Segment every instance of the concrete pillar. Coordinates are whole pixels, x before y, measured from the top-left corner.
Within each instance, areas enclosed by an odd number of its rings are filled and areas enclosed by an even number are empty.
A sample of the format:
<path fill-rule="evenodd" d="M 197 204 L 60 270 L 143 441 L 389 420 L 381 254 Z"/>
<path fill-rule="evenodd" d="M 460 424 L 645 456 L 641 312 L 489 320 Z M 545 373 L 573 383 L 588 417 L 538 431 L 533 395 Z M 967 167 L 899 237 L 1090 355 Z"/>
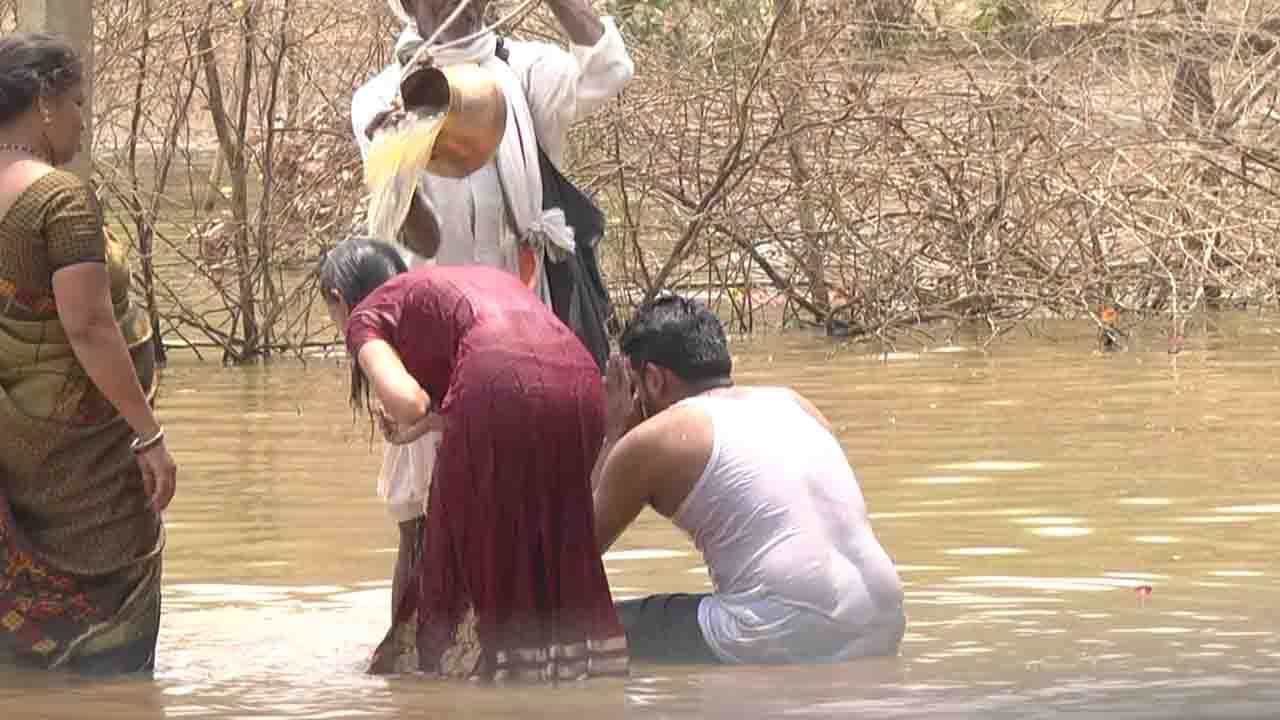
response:
<path fill-rule="evenodd" d="M 69 169 L 89 180 L 92 168 L 93 108 L 92 97 L 94 69 L 93 44 L 93 0 L 17 0 L 19 31 L 55 33 L 66 38 L 81 56 L 84 66 L 84 72 L 86 101 L 84 108 L 85 118 L 81 152 Z"/>

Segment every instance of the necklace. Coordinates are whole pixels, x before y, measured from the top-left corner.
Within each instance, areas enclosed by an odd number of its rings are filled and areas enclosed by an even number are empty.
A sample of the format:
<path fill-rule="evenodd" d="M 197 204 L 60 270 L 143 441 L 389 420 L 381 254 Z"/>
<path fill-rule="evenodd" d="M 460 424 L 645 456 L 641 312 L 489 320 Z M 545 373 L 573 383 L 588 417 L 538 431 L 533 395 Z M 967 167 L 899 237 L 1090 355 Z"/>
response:
<path fill-rule="evenodd" d="M 44 155 L 28 145 L 13 143 L 0 143 L 0 151 L 13 151 L 26 153 L 40 160 L 45 161 Z"/>

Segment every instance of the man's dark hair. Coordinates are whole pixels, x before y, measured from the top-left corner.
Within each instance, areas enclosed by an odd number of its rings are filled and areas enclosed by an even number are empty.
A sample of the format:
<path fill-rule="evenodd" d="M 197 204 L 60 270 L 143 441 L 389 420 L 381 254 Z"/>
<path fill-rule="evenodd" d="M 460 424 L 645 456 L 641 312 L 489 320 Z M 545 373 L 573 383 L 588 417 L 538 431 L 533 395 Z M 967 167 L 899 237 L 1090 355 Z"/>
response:
<path fill-rule="evenodd" d="M 718 319 L 702 302 L 668 293 L 641 306 L 627 325 L 620 339 L 620 349 L 637 369 L 647 362 L 668 369 L 687 383 L 730 377 L 732 362 L 723 328 Z"/>

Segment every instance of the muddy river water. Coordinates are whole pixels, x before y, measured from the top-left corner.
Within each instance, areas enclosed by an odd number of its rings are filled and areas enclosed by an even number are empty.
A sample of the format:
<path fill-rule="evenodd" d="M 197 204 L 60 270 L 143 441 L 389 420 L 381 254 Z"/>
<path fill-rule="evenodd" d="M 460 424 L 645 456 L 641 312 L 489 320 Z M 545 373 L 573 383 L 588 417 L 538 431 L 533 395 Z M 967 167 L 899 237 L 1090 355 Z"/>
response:
<path fill-rule="evenodd" d="M 871 354 L 803 334 L 735 342 L 740 383 L 787 383 L 808 394 L 833 422 L 868 498 L 875 530 L 897 563 L 906 587 L 909 624 L 901 655 L 894 660 L 794 668 L 698 668 L 636 665 L 629 680 L 550 690 L 490 690 L 410 678 L 387 680 L 361 674 L 386 621 L 395 531 L 374 493 L 381 448 L 346 405 L 346 366 L 336 360 L 284 361 L 249 371 L 177 359 L 165 374 L 161 409 L 180 468 L 180 491 L 169 511 L 164 619 L 154 680 L 90 683 L 32 674 L 0 677 L 0 718 L 201 718 L 580 717 L 756 717 L 1213 718 L 1273 717 L 1280 713 L 1280 494 L 1275 488 L 1280 452 L 1280 320 L 1244 315 L 1219 318 L 1188 331 L 1182 353 L 1172 355 L 1157 331 L 1124 353 L 1099 355 L 1087 327 L 1052 323 L 1003 339 L 986 352 L 964 334 L 907 352 Z M 615 597 L 708 588 L 706 569 L 689 541 L 661 518 L 647 512 L 605 559 Z"/>

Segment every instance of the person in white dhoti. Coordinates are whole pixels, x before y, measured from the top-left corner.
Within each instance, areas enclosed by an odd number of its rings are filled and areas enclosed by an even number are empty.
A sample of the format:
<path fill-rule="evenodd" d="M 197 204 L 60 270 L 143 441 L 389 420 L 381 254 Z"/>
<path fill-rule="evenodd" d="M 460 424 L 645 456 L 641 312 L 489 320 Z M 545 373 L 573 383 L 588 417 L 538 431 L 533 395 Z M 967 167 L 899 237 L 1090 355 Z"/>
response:
<path fill-rule="evenodd" d="M 504 40 L 505 59 L 497 56 L 498 37 L 490 31 L 461 44 L 429 49 L 436 67 L 473 62 L 497 75 L 508 101 L 507 129 L 493 160 L 474 173 L 459 180 L 424 173 L 398 238 L 412 253 L 410 264 L 433 262 L 444 265 L 480 264 L 502 268 L 520 275 L 534 292 L 549 301 L 542 261 L 547 252 L 573 252 L 573 235 L 558 212 L 543 213 L 538 146 L 557 167 L 561 166 L 568 129 L 572 123 L 596 111 L 619 94 L 635 70 L 613 18 L 597 16 L 586 0 L 544 0 L 569 38 L 570 49 L 546 42 Z M 352 102 L 353 132 L 365 161 L 378 130 L 401 113 L 397 100 L 402 68 L 454 11 L 460 0 L 388 0 L 392 10 L 405 24 L 396 42 L 394 61 L 355 92 Z M 432 432 L 405 444 L 386 443 L 378 487 L 392 517 L 400 524 L 400 546 L 393 585 L 393 614 L 415 558 L 439 433 Z M 456 19 L 439 33 L 434 42 L 438 47 L 481 31 L 488 0 L 471 0 Z"/>

